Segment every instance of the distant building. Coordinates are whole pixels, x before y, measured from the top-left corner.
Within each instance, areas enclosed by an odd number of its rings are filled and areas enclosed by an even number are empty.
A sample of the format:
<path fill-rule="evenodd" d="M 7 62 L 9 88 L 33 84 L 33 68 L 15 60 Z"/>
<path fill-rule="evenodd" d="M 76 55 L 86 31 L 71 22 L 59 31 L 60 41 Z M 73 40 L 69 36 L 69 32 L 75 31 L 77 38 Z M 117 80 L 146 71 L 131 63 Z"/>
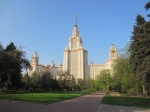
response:
<path fill-rule="evenodd" d="M 31 67 L 32 68 L 28 69 L 28 75 L 31 76 L 34 74 L 32 73 L 42 74 L 44 72 L 50 72 L 55 76 L 53 77 L 57 76 L 57 72 L 58 74 L 61 70 L 62 71 L 63 66 L 62 65 L 61 63 L 58 67 L 55 67 L 55 64 L 53 60 L 52 61 L 50 64 L 51 65 L 40 65 L 38 61 L 39 61 L 39 57 L 36 51 L 31 58 L 31 64 L 30 62 Z"/>
<path fill-rule="evenodd" d="M 93 64 L 93 62 L 91 62 L 89 66 L 90 66 L 90 78 L 91 78 L 95 79 L 96 77 L 100 72 L 101 71 L 105 69 L 109 69 L 112 74 L 113 70 L 113 66 L 112 68 L 114 61 L 114 60 L 118 58 L 117 49 L 116 49 L 114 44 L 112 44 L 109 51 L 109 58 L 110 59 L 106 60 L 105 64 Z"/>
<path fill-rule="evenodd" d="M 88 71 L 88 54 L 87 50 L 84 49 L 82 45 L 82 40 L 79 34 L 79 30 L 78 29 L 76 21 L 73 29 L 72 34 L 69 38 L 68 45 L 65 49 L 64 52 L 63 69 L 63 71 L 67 71 L 71 74 L 77 79 L 85 79 L 89 78 Z"/>
<path fill-rule="evenodd" d="M 93 64 L 93 62 L 90 63 L 90 65 L 88 65 L 88 51 L 83 48 L 82 44 L 82 40 L 80 36 L 77 24 L 77 22 L 76 21 L 73 29 L 72 34 L 69 38 L 68 43 L 68 45 L 64 50 L 63 66 L 61 63 L 57 68 L 55 65 L 54 61 L 51 62 L 50 65 L 41 65 L 38 63 L 39 59 L 37 52 L 34 53 L 31 59 L 31 65 L 32 69 L 28 69 L 28 73 L 31 77 L 34 72 L 35 72 L 39 74 L 43 72 L 47 71 L 51 72 L 54 76 L 54 77 L 58 77 L 58 73 L 62 71 L 66 71 L 68 72 L 75 77 L 76 81 L 78 79 L 84 79 L 82 80 L 88 79 L 90 78 L 95 79 L 98 74 L 99 74 L 101 70 L 108 69 L 110 69 L 111 73 L 113 71 L 112 66 L 114 62 L 115 58 L 116 60 L 118 56 L 117 51 L 117 49 L 116 49 L 114 44 L 111 45 L 109 52 L 109 59 L 105 61 L 107 62 L 104 64 Z"/>

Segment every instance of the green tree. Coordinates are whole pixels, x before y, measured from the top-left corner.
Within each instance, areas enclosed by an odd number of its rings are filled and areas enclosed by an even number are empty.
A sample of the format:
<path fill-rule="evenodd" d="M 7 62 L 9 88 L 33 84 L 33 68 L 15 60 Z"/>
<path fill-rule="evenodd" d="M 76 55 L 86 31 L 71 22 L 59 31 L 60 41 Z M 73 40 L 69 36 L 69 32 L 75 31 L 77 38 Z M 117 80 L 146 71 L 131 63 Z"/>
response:
<path fill-rule="evenodd" d="M 138 86 L 136 86 L 136 82 L 132 72 L 131 69 L 130 65 L 129 56 L 127 59 L 126 55 L 123 55 L 121 56 L 116 60 L 114 65 L 113 66 L 114 71 L 113 76 L 114 85 L 113 88 L 114 90 L 127 93 L 132 92 L 136 90 L 138 90 Z"/>
<path fill-rule="evenodd" d="M 34 91 L 39 88 L 40 88 L 40 75 L 35 72 L 34 72 L 31 77 L 31 87 L 32 87 Z"/>
<path fill-rule="evenodd" d="M 21 73 L 23 68 L 27 69 L 30 65 L 28 60 L 25 57 L 25 51 L 24 53 L 21 49 L 17 49 L 13 42 L 12 42 L 4 49 L 1 45 L 0 56 L 0 64 L 1 68 L 0 73 L 0 77 L 1 81 L 0 82 L 2 86 L 2 88 L 9 89 L 17 89 L 21 87 L 22 85 L 22 75 Z"/>
<path fill-rule="evenodd" d="M 51 79 L 50 83 L 50 87 L 53 92 L 55 92 L 57 90 L 61 91 L 61 89 L 60 85 L 58 81 L 54 79 Z"/>
<path fill-rule="evenodd" d="M 58 72 L 59 79 L 58 80 L 60 84 L 62 89 L 66 89 L 68 91 L 72 91 L 73 87 L 75 84 L 75 80 L 74 76 L 67 72 L 62 72 L 62 70 L 59 74 Z"/>
<path fill-rule="evenodd" d="M 102 70 L 98 76 L 96 78 L 96 87 L 100 89 L 105 90 L 105 93 L 108 94 L 109 94 L 110 90 L 110 87 L 112 83 L 111 75 L 110 74 L 110 70 L 108 69 L 104 69 L 106 70 Z"/>
<path fill-rule="evenodd" d="M 80 78 L 76 79 L 78 80 L 78 82 L 75 87 L 77 88 L 75 89 L 81 90 L 87 88 L 87 81 L 84 80 Z"/>
<path fill-rule="evenodd" d="M 150 66 L 149 68 L 150 62 L 150 47 L 148 46 L 150 43 L 150 20 L 148 21 L 147 22 L 145 26 L 145 31 L 147 35 L 146 34 L 146 38 L 147 44 L 146 44 L 148 48 L 147 48 L 145 52 L 146 52 L 146 57 L 145 57 L 147 62 L 146 65 L 146 77 L 145 75 L 146 81 L 146 89 L 149 95 L 150 95 Z M 145 6 L 146 11 L 147 10 L 150 9 L 150 0 Z M 150 17 L 150 14 L 146 15 L 149 17 Z"/>
<path fill-rule="evenodd" d="M 149 64 L 150 66 L 150 45 L 149 47 L 150 43 L 150 22 L 145 20 L 141 15 L 137 15 L 136 20 L 136 26 L 135 24 L 134 29 L 132 33 L 134 35 L 131 38 L 131 43 L 130 48 L 129 50 L 131 54 L 130 57 L 130 61 L 132 70 L 135 75 L 135 77 L 139 79 L 139 81 L 141 80 L 143 95 L 144 96 L 146 96 L 147 87 L 148 83 L 147 84 L 146 78 L 149 77 L 150 73 L 149 74 L 150 69 Z M 150 5 L 149 7 L 150 2 L 148 2 L 145 7 L 147 9 L 149 9 Z"/>
<path fill-rule="evenodd" d="M 96 88 L 95 80 L 93 79 L 89 79 L 88 81 L 87 79 L 87 84 L 89 89 L 91 90 L 89 91 L 94 91 L 98 88 Z"/>
<path fill-rule="evenodd" d="M 9 67 L 8 63 L 9 65 L 8 60 L 10 60 L 10 59 L 9 55 L 5 52 L 5 50 L 1 44 L 0 53 L 0 88 L 7 89 L 8 89 L 8 85 L 10 85 L 10 80 L 8 80 L 8 76 L 10 79 L 9 72 Z"/>
<path fill-rule="evenodd" d="M 150 2 L 147 2 L 145 6 L 145 8 L 147 11 L 150 7 Z"/>
<path fill-rule="evenodd" d="M 41 74 L 39 75 L 41 75 L 39 83 L 40 83 L 40 86 L 42 90 L 46 91 L 50 90 L 50 87 L 52 86 L 50 86 L 52 79 L 53 78 L 51 73 L 47 71 Z"/>
<path fill-rule="evenodd" d="M 24 86 L 24 87 L 27 91 L 31 86 L 31 79 L 29 75 L 27 74 L 25 74 L 22 79 Z"/>

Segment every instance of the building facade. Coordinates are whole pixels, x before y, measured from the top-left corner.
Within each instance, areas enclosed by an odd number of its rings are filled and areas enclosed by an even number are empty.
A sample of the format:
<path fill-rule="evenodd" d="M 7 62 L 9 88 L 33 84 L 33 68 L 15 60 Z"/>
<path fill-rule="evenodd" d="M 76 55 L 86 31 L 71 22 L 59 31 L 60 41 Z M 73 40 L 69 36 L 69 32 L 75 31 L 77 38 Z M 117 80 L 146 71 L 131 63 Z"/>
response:
<path fill-rule="evenodd" d="M 113 71 L 113 69 L 114 59 L 115 61 L 118 57 L 117 50 L 114 44 L 112 44 L 109 51 L 109 60 L 108 58 L 104 64 L 93 64 L 93 62 L 91 62 L 89 66 L 90 66 L 90 78 L 95 79 L 98 74 L 100 74 L 100 70 L 101 71 L 105 69 L 109 69 L 112 75 Z"/>
<path fill-rule="evenodd" d="M 31 59 L 31 64 L 30 62 L 31 68 L 27 69 L 29 70 L 27 71 L 29 76 L 32 77 L 33 73 L 39 74 L 40 75 L 45 72 L 51 72 L 55 78 L 57 75 L 57 74 L 63 70 L 63 67 L 61 63 L 58 67 L 56 67 L 54 62 L 52 59 L 52 63 L 51 61 L 50 65 L 43 65 L 39 64 L 39 57 L 36 51 L 32 56 Z"/>
<path fill-rule="evenodd" d="M 50 72 L 55 76 L 53 77 L 58 77 L 59 72 L 64 71 L 69 72 L 77 81 L 77 79 L 81 79 L 85 80 L 90 78 L 95 79 L 96 77 L 100 72 L 101 71 L 105 69 L 109 69 L 112 73 L 113 71 L 113 70 L 112 66 L 114 62 L 114 60 L 118 58 L 117 50 L 114 44 L 111 45 L 109 52 L 109 59 L 103 64 L 93 64 L 93 62 L 91 62 L 88 66 L 88 51 L 83 48 L 82 44 L 82 40 L 80 36 L 77 24 L 77 22 L 76 21 L 73 29 L 72 34 L 69 38 L 68 41 L 68 46 L 64 49 L 63 64 L 64 65 L 60 64 L 57 68 L 55 65 L 54 61 L 51 62 L 50 65 L 41 65 L 38 63 L 39 59 L 37 52 L 34 53 L 31 59 L 31 65 L 32 69 L 28 69 L 28 73 L 31 77 L 34 72 L 35 72 L 39 74 L 46 71 Z"/>
<path fill-rule="evenodd" d="M 77 23 L 75 23 L 72 33 L 72 34 L 69 38 L 68 42 L 68 46 L 64 49 L 64 54 L 63 67 L 63 71 L 67 71 L 77 79 L 85 79 L 89 77 L 87 77 L 88 75 L 87 71 L 88 63 L 88 54 L 87 50 L 84 49 L 82 45 L 82 40 L 80 36 L 78 28 Z"/>

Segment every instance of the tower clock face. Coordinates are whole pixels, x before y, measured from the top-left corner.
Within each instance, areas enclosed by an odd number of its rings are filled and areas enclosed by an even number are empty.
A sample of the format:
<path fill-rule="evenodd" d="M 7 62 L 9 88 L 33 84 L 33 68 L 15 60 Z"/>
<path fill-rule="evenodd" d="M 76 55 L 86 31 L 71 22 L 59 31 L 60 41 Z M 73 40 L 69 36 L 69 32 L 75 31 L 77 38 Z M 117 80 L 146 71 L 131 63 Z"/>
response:
<path fill-rule="evenodd" d="M 116 51 L 114 50 L 111 51 L 112 53 L 113 58 L 115 55 L 116 57 Z"/>

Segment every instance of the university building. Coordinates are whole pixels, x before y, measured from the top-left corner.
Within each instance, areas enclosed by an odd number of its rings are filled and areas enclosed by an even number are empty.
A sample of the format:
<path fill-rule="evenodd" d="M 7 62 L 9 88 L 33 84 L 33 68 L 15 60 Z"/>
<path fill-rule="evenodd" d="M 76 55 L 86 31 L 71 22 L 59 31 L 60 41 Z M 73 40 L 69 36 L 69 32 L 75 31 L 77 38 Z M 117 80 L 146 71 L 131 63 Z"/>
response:
<path fill-rule="evenodd" d="M 112 66 L 114 62 L 115 58 L 116 60 L 118 55 L 117 53 L 117 49 L 116 49 L 114 44 L 111 45 L 109 52 L 109 59 L 103 64 L 95 64 L 92 62 L 91 61 L 89 65 L 88 62 L 88 51 L 82 47 L 82 40 L 80 36 L 77 24 L 77 22 L 76 21 L 71 35 L 68 40 L 68 46 L 64 49 L 63 64 L 64 65 L 60 64 L 60 65 L 56 67 L 54 61 L 51 62 L 50 65 L 40 65 L 39 62 L 39 57 L 36 51 L 31 58 L 31 68 L 33 69 L 28 69 L 28 73 L 31 77 L 33 73 L 42 74 L 40 73 L 45 72 L 47 71 L 52 73 L 54 77 L 59 77 L 58 74 L 58 73 L 62 71 L 66 71 L 73 75 L 76 80 L 79 79 L 84 79 L 82 80 L 88 79 L 90 78 L 95 79 L 98 74 L 99 74 L 101 70 L 108 69 L 110 69 L 111 73 L 113 71 Z"/>

